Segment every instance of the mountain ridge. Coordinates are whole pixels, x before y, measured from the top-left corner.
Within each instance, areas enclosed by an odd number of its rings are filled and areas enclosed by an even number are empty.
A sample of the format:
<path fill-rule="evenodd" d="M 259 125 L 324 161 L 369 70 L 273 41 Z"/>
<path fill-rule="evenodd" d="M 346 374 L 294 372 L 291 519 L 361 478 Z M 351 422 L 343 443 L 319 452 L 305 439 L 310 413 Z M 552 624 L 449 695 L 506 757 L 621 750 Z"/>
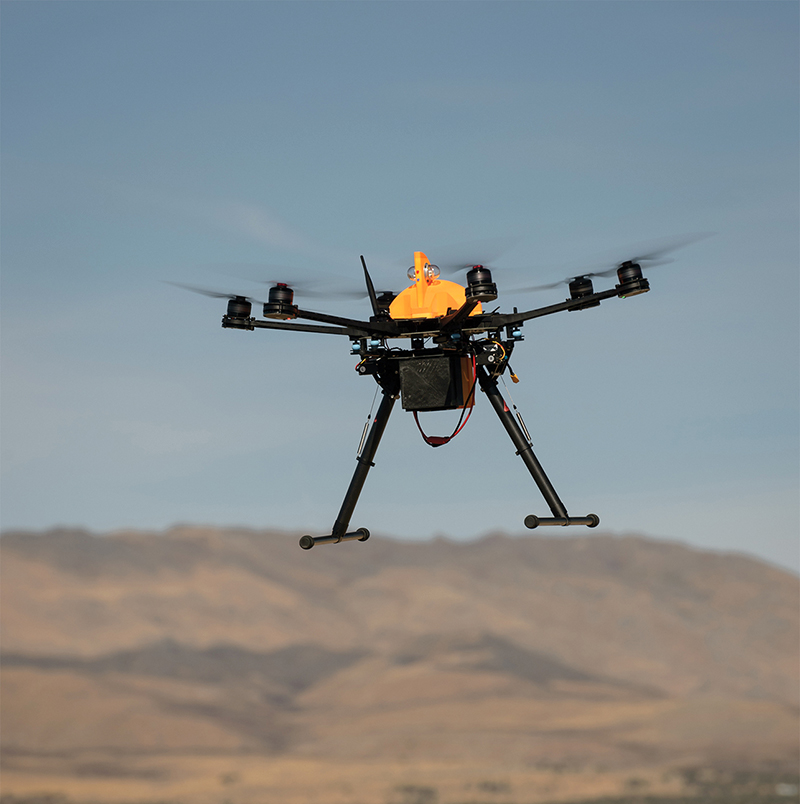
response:
<path fill-rule="evenodd" d="M 33 778 L 23 767 L 51 768 L 55 756 L 75 757 L 75 768 L 113 761 L 129 769 L 145 755 L 166 779 L 179 778 L 169 756 L 262 756 L 264 761 L 307 762 L 323 757 L 341 767 L 446 765 L 460 779 L 479 762 L 528 774 L 538 768 L 669 767 L 682 762 L 792 765 L 798 751 L 800 590 L 793 574 L 746 556 L 699 551 L 674 543 L 633 536 L 490 536 L 474 542 L 406 542 L 383 539 L 301 551 L 295 534 L 264 530 L 179 527 L 165 532 L 117 532 L 103 536 L 69 528 L 36 534 L 12 532 L 0 536 L 2 594 L 3 750 L 7 779 Z M 253 802 L 271 800 L 261 787 Z"/>

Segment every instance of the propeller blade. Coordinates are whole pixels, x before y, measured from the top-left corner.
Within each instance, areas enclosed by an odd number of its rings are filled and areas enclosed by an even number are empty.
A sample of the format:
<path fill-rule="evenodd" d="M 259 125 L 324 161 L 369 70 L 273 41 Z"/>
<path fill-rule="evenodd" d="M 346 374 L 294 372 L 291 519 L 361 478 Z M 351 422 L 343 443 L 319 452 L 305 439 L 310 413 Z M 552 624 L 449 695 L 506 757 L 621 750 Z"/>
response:
<path fill-rule="evenodd" d="M 240 299 L 246 299 L 252 302 L 259 303 L 264 303 L 258 299 L 242 294 L 220 291 L 198 286 L 164 280 L 163 281 L 167 284 L 186 290 L 213 298 Z"/>
<path fill-rule="evenodd" d="M 572 277 L 565 280 L 561 280 L 551 283 L 533 286 L 528 286 L 519 288 L 515 288 L 508 291 L 510 293 L 521 293 L 536 292 L 553 289 L 571 281 L 572 281 Z"/>
<path fill-rule="evenodd" d="M 616 275 L 617 269 L 626 262 L 640 263 L 645 262 L 649 263 L 645 267 L 649 269 L 656 266 L 673 263 L 675 260 L 671 258 L 655 259 L 638 258 L 624 261 L 604 271 L 590 272 L 578 275 L 590 277 L 594 276 L 603 277 L 608 277 Z M 565 281 L 570 282 L 571 278 Z"/>
<path fill-rule="evenodd" d="M 677 236 L 667 237 L 652 241 L 647 241 L 634 246 L 627 252 L 637 254 L 620 262 L 628 261 L 638 263 L 647 261 L 653 263 L 667 254 L 694 243 L 713 236 L 713 232 L 696 232 Z"/>
<path fill-rule="evenodd" d="M 519 242 L 520 237 L 504 237 L 486 238 L 455 245 L 445 246 L 431 251 L 435 264 L 439 267 L 442 274 L 453 274 L 463 270 L 468 270 L 478 264 L 493 270 L 492 264 Z"/>
<path fill-rule="evenodd" d="M 284 279 L 272 281 L 265 280 L 263 283 L 272 286 L 279 284 L 284 284 L 291 288 L 297 297 L 310 298 L 329 299 L 333 300 L 340 299 L 360 299 L 367 298 L 367 294 L 365 291 L 344 289 L 334 290 L 317 290 L 310 287 L 308 283 L 303 282 L 297 283 Z"/>
<path fill-rule="evenodd" d="M 271 279 L 250 279 L 259 284 L 274 286 L 278 284 L 284 284 L 291 288 L 297 297 L 338 300 L 343 299 L 363 299 L 368 297 L 367 292 L 350 284 L 347 280 L 340 280 L 346 283 L 344 288 L 326 288 L 326 283 L 340 281 L 338 277 L 331 277 L 324 280 L 301 279 L 292 276 L 288 276 L 284 273 L 280 274 L 275 273 Z"/>
<path fill-rule="evenodd" d="M 296 267 L 263 262 L 241 263 L 230 263 L 210 263 L 205 266 L 235 278 L 263 285 L 273 286 L 283 284 L 291 288 L 298 297 L 336 300 L 341 299 L 360 299 L 367 298 L 367 294 L 351 283 L 349 279 L 333 275 L 310 279 L 299 275 Z M 344 284 L 344 288 L 325 288 L 334 283 Z"/>
<path fill-rule="evenodd" d="M 647 263 L 641 267 L 646 269 L 675 262 L 674 258 L 668 258 L 666 255 L 679 249 L 712 236 L 712 232 L 699 232 L 679 236 L 675 236 L 642 242 L 627 249 L 627 253 L 637 255 L 620 260 L 614 260 L 610 267 L 604 267 L 609 264 L 609 260 L 603 260 L 603 264 L 598 266 L 599 270 L 578 272 L 562 280 L 546 284 L 517 288 L 508 292 L 525 293 L 552 289 L 562 285 L 567 285 L 574 280 L 583 277 L 608 277 L 615 276 L 618 268 L 627 262 L 638 263 Z"/>

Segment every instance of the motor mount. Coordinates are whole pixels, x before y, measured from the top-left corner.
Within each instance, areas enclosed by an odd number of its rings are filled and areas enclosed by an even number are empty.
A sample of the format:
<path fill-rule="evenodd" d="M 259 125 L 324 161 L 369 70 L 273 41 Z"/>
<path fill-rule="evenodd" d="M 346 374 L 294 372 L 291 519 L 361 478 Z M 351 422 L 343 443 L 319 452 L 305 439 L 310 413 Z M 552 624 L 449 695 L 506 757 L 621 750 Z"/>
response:
<path fill-rule="evenodd" d="M 298 314 L 298 308 L 293 303 L 294 290 L 285 283 L 278 283 L 269 289 L 268 302 L 263 305 L 263 317 L 268 318 L 282 320 L 286 320 L 296 318 Z"/>
<path fill-rule="evenodd" d="M 490 270 L 482 265 L 474 265 L 467 273 L 467 287 L 465 293 L 466 299 L 481 302 L 493 301 L 498 297 L 496 284 L 492 281 L 492 275 Z"/>
<path fill-rule="evenodd" d="M 594 291 L 592 280 L 587 276 L 577 276 L 568 283 L 571 299 L 578 299 L 592 295 Z M 601 305 L 599 300 L 594 300 L 585 303 L 577 307 L 571 308 L 573 310 L 581 310 Z"/>
<path fill-rule="evenodd" d="M 245 296 L 234 296 L 229 299 L 227 306 L 227 314 L 230 318 L 237 319 L 246 319 L 250 316 L 252 308 L 251 302 Z"/>
<path fill-rule="evenodd" d="M 649 291 L 650 287 L 647 279 L 643 277 L 641 267 L 638 263 L 631 261 L 626 261 L 619 266 L 617 270 L 617 275 L 620 283 L 617 287 L 618 295 L 622 298 L 633 296 Z"/>

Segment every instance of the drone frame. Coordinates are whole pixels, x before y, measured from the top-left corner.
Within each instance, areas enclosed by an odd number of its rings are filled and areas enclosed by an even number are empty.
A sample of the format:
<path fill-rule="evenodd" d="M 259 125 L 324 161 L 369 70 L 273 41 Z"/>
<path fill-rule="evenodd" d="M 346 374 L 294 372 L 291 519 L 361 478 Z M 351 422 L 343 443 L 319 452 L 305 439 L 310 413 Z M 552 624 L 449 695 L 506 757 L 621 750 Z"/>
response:
<path fill-rule="evenodd" d="M 396 400 L 402 396 L 404 409 L 410 410 L 436 410 L 472 407 L 476 385 L 484 392 L 550 509 L 552 517 L 527 516 L 523 523 L 530 529 L 542 526 L 598 526 L 600 519 L 595 513 L 580 517 L 570 516 L 533 450 L 532 440 L 518 411 L 516 419 L 498 388 L 497 379 L 506 371 L 515 343 L 524 339 L 520 330 L 526 321 L 564 311 L 586 310 L 614 297 L 627 298 L 650 290 L 639 264 L 630 260 L 617 266 L 618 285 L 611 289 L 595 293 L 589 274 L 568 279 L 570 298 L 560 303 L 514 313 L 482 312 L 481 303 L 495 300 L 498 294 L 489 269 L 477 264 L 468 271 L 464 304 L 443 316 L 393 319 L 388 312 L 392 294 L 377 295 L 363 256 L 361 260 L 373 315 L 366 321 L 303 310 L 294 304 L 292 287 L 279 283 L 269 289 L 269 301 L 263 305 L 264 320 L 251 317 L 252 304 L 246 296 L 230 296 L 227 313 L 221 321 L 224 328 L 251 330 L 260 328 L 342 335 L 351 339 L 351 353 L 362 357 L 357 369 L 360 374 L 374 376 L 382 392 L 381 402 L 357 453 L 355 470 L 330 534 L 321 536 L 304 535 L 299 545 L 306 550 L 316 545 L 356 540 L 365 542 L 371 534 L 365 527 L 350 531 L 350 522 Z M 458 359 L 472 360 L 473 380 L 469 394 L 458 384 Z M 410 339 L 410 349 L 389 348 L 386 342 L 392 339 Z M 421 396 L 413 394 L 410 377 L 423 386 Z M 434 447 L 447 442 L 449 438 L 425 438 Z M 433 391 L 433 398 L 426 397 L 428 385 L 442 385 L 446 386 Z M 425 349 L 425 339 L 433 339 L 434 347 Z M 301 324 L 297 319 L 315 322 Z"/>

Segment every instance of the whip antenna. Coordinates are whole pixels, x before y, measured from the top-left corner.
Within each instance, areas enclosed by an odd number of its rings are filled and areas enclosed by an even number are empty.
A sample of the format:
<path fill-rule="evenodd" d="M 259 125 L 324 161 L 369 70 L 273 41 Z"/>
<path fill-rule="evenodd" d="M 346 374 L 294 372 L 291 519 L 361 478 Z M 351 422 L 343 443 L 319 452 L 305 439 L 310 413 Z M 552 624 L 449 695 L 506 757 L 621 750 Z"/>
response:
<path fill-rule="evenodd" d="M 366 285 L 369 298 L 372 308 L 374 317 L 379 315 L 379 308 L 375 289 L 367 268 L 363 254 L 360 258 L 364 270 Z"/>

